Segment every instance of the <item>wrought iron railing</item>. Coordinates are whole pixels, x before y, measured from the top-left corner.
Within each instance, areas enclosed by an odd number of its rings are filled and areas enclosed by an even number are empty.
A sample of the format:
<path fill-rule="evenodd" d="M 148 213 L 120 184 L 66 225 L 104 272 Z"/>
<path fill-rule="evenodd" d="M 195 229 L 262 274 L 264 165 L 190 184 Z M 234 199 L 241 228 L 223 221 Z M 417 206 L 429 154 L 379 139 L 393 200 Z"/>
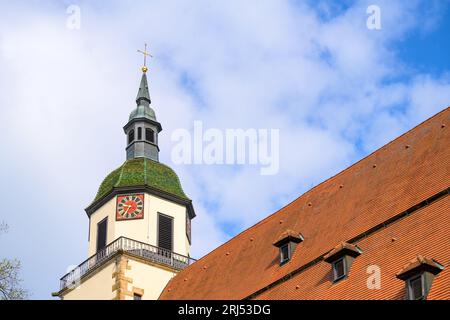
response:
<path fill-rule="evenodd" d="M 92 256 L 83 262 L 60 279 L 60 290 L 71 287 L 76 287 L 83 276 L 103 264 L 103 262 L 107 260 L 119 251 L 127 252 L 128 253 L 150 261 L 171 267 L 178 270 L 182 270 L 196 261 L 195 259 L 175 253 L 169 250 L 124 237 L 120 237 Z"/>

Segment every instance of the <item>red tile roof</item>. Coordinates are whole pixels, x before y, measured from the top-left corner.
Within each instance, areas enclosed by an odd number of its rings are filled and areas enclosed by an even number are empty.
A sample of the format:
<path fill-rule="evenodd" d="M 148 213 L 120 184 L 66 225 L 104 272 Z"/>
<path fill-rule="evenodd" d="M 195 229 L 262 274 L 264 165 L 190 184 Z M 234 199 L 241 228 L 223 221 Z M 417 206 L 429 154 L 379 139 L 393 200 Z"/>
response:
<path fill-rule="evenodd" d="M 161 295 L 162 299 L 401 299 L 405 297 L 405 283 L 395 276 L 409 261 L 419 254 L 440 262 L 445 268 L 435 277 L 428 299 L 450 299 L 450 196 L 450 136 L 448 128 L 450 121 L 450 107 L 441 112 L 338 174 L 310 190 L 291 203 L 222 245 L 180 273 L 170 281 Z M 349 277 L 333 285 L 330 265 L 322 259 L 336 244 L 344 241 L 357 246 L 364 252 L 352 262 Z M 287 229 L 301 230 L 304 240 L 297 247 L 290 262 L 280 267 L 277 248 L 272 245 L 274 237 Z M 369 289 L 368 284 L 372 272 L 380 271 L 381 284 L 379 289 Z"/>

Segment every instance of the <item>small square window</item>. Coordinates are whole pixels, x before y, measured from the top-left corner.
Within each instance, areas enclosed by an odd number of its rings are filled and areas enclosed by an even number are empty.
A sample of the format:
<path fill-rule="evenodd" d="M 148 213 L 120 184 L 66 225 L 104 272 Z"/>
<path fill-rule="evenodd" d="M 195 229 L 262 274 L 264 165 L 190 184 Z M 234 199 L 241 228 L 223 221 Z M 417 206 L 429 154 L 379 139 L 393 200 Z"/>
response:
<path fill-rule="evenodd" d="M 135 300 L 142 300 L 142 296 L 138 294 L 134 293 L 133 298 Z"/>
<path fill-rule="evenodd" d="M 424 293 L 423 278 L 421 274 L 420 276 L 418 276 L 408 280 L 408 295 L 410 300 L 420 300 L 424 299 Z"/>
<path fill-rule="evenodd" d="M 337 281 L 345 277 L 346 275 L 345 261 L 344 258 L 342 258 L 334 262 L 333 263 L 333 281 Z"/>
<path fill-rule="evenodd" d="M 290 256 L 289 243 L 286 244 L 280 247 L 280 263 L 282 264 L 288 262 L 290 260 Z"/>

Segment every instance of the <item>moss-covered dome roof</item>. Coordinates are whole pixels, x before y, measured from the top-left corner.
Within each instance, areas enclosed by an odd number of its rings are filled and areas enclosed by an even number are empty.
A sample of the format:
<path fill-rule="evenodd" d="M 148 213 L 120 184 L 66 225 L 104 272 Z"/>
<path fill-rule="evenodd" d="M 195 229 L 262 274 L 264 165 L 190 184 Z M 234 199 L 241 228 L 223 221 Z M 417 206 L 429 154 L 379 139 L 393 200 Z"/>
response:
<path fill-rule="evenodd" d="M 113 188 L 139 186 L 146 186 L 160 190 L 183 199 L 189 200 L 182 188 L 178 177 L 174 171 L 169 167 L 165 165 L 155 161 L 143 158 L 134 159 L 128 160 L 121 166 L 109 174 L 102 182 L 95 198 L 94 202 L 100 199 L 113 190 Z"/>

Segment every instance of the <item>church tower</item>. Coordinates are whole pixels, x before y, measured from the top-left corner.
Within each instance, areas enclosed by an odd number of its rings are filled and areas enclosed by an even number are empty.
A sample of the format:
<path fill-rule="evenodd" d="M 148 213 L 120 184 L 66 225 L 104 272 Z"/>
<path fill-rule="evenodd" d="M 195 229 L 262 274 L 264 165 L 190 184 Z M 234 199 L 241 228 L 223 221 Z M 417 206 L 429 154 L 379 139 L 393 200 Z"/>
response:
<path fill-rule="evenodd" d="M 144 60 L 144 66 L 136 100 L 136 108 L 132 111 L 126 124 L 123 128 L 126 136 L 126 161 L 103 180 L 93 201 L 85 210 L 89 219 L 88 244 L 88 258 L 60 279 L 60 291 L 53 294 L 63 299 L 116 299 L 120 300 L 141 299 L 157 299 L 169 280 L 178 272 L 191 264 L 194 260 L 190 258 L 191 230 L 191 221 L 195 216 L 192 202 L 184 193 L 177 175 L 171 168 L 159 162 L 159 153 L 158 136 L 162 129 L 151 106 L 147 77 L 147 68 Z M 149 55 L 146 51 L 140 52 Z"/>

